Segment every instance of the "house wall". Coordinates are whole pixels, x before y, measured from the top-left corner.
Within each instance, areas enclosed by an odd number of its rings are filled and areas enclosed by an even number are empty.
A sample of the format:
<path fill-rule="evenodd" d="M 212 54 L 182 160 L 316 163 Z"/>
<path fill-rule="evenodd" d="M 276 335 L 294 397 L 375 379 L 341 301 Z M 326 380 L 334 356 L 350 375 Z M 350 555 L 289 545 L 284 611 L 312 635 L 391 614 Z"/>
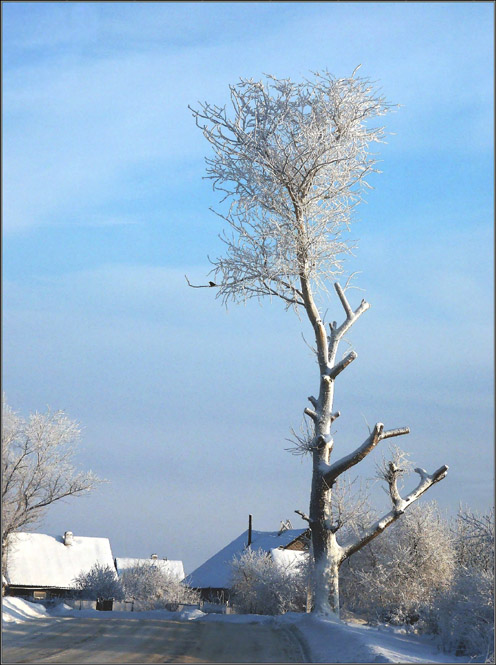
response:
<path fill-rule="evenodd" d="M 309 548 L 307 547 L 303 541 L 302 543 L 302 539 L 298 539 L 289 544 L 285 549 L 289 550 L 298 551 L 303 551 Z"/>
<path fill-rule="evenodd" d="M 70 598 L 74 593 L 74 591 L 70 589 L 48 588 L 36 587 L 27 587 L 7 585 L 5 589 L 5 596 L 21 597 L 32 600 L 42 600 L 54 598 Z"/>

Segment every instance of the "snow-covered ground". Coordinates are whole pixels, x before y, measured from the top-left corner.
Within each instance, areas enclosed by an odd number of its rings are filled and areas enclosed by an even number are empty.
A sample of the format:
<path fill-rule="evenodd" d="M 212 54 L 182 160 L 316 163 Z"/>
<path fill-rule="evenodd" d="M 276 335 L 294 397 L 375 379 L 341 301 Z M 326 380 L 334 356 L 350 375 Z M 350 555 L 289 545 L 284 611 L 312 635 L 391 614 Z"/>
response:
<path fill-rule="evenodd" d="M 311 614 L 288 613 L 277 617 L 254 615 L 206 615 L 200 619 L 205 621 L 252 622 L 272 622 L 276 624 L 291 624 L 302 636 L 312 662 L 321 663 L 463 663 L 469 660 L 444 653 L 438 648 L 433 640 L 427 637 L 423 638 L 416 635 L 408 635 L 405 630 L 383 626 L 377 628 L 354 623 L 338 622 L 317 617 Z"/>
<path fill-rule="evenodd" d="M 46 618 L 50 616 L 48 612 L 43 605 L 28 602 L 20 598 L 10 597 L 2 598 L 2 622 L 9 623 L 20 623 L 29 619 L 42 618 Z"/>
<path fill-rule="evenodd" d="M 7 597 L 2 599 L 2 621 L 6 623 L 18 623 L 37 618 L 64 617 L 99 618 L 128 618 L 176 620 L 180 619 L 191 620 L 206 616 L 203 612 L 195 608 L 190 608 L 177 612 L 172 612 L 165 610 L 157 610 L 137 612 L 123 611 L 109 613 L 90 609 L 77 610 L 62 602 L 48 609 L 41 603 L 32 603 L 16 597 Z"/>
<path fill-rule="evenodd" d="M 271 624 L 275 627 L 286 627 L 294 631 L 303 643 L 309 662 L 334 663 L 460 663 L 469 661 L 440 651 L 432 640 L 403 632 L 399 629 L 383 627 L 376 628 L 354 623 L 337 622 L 316 617 L 312 615 L 291 613 L 282 616 L 274 617 L 255 615 L 236 615 L 206 614 L 197 609 L 191 608 L 178 612 L 169 612 L 165 610 L 157 610 L 146 612 L 100 612 L 92 609 L 74 610 L 62 603 L 48 610 L 41 604 L 30 603 L 19 598 L 4 598 L 2 602 L 2 618 L 6 629 L 13 623 L 26 623 L 36 629 L 37 619 L 46 619 L 63 617 L 100 618 L 124 618 L 164 620 L 184 620 L 208 622 L 253 623 Z"/>
<path fill-rule="evenodd" d="M 309 646 L 312 662 L 332 663 L 456 663 L 467 662 L 467 659 L 458 658 L 451 654 L 446 654 L 439 650 L 432 639 L 407 634 L 403 629 L 395 629 L 388 627 L 371 627 L 356 623 L 348 623 L 319 618 L 310 614 L 288 614 L 276 619 L 282 622 L 292 622 L 301 633 Z"/>

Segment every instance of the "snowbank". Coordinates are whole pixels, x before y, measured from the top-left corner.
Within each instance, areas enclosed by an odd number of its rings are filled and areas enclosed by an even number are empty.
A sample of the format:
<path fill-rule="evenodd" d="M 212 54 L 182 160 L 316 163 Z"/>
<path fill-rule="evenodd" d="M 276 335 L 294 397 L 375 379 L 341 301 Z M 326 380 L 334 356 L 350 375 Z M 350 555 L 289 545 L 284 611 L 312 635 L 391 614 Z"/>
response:
<path fill-rule="evenodd" d="M 19 623 L 30 619 L 43 618 L 47 618 L 49 615 L 45 607 L 41 604 L 28 602 L 20 598 L 12 597 L 2 598 L 2 621 L 9 623 Z"/>
<path fill-rule="evenodd" d="M 298 631 L 306 644 L 312 662 L 321 663 L 459 663 L 468 661 L 441 652 L 432 640 L 414 635 L 404 635 L 396 629 L 384 627 L 373 627 L 352 623 L 346 623 L 335 620 L 321 618 L 311 614 L 288 613 L 275 619 L 279 625 L 292 624 L 294 630 Z"/>
<path fill-rule="evenodd" d="M 2 600 L 2 621 L 19 623 L 27 620 L 41 618 L 71 617 L 78 618 L 148 619 L 161 620 L 196 620 L 205 616 L 204 612 L 194 607 L 188 607 L 176 612 L 164 610 L 154 610 L 139 612 L 134 611 L 104 612 L 93 609 L 75 609 L 66 603 L 61 602 L 48 609 L 42 604 L 29 602 L 21 598 L 7 597 Z"/>
<path fill-rule="evenodd" d="M 99 611 L 92 609 L 86 609 L 78 610 L 63 604 L 59 604 L 49 611 L 51 616 L 66 616 L 86 618 L 121 619 L 130 619 L 175 620 L 195 620 L 205 615 L 198 608 L 186 608 L 177 612 L 173 612 L 163 609 L 143 611 L 125 611 L 111 612 Z"/>

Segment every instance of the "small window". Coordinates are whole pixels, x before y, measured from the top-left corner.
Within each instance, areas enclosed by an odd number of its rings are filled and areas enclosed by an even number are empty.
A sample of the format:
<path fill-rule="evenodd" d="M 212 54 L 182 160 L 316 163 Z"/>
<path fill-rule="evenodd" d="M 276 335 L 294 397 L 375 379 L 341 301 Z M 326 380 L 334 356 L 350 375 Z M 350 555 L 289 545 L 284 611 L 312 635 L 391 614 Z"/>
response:
<path fill-rule="evenodd" d="M 42 600 L 46 599 L 46 591 L 34 591 L 33 594 L 33 598 L 36 600 Z"/>

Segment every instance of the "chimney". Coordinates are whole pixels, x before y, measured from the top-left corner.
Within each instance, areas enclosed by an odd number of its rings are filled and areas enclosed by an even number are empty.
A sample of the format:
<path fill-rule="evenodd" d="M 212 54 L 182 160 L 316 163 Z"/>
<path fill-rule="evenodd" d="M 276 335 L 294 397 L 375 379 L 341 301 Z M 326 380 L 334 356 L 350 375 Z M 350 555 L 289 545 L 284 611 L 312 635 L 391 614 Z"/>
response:
<path fill-rule="evenodd" d="M 68 546 L 73 544 L 73 533 L 70 531 L 66 531 L 64 534 L 64 545 Z"/>
<path fill-rule="evenodd" d="M 152 553 L 154 554 L 151 554 L 151 559 L 155 560 L 158 559 L 158 555 L 156 553 Z"/>
<path fill-rule="evenodd" d="M 252 516 L 250 513 L 249 517 L 248 534 L 248 538 L 247 547 L 249 547 L 251 545 L 252 541 Z"/>

